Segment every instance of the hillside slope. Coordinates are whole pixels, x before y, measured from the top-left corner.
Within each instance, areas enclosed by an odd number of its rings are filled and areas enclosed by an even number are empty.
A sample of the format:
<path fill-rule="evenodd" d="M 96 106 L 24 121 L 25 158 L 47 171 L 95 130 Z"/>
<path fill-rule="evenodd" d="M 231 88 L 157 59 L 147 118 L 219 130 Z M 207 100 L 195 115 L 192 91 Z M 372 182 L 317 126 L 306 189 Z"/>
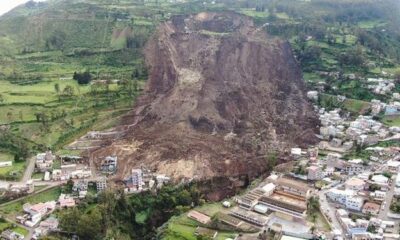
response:
<path fill-rule="evenodd" d="M 264 33 L 255 28 L 250 18 L 234 13 L 201 13 L 193 16 L 178 16 L 160 26 L 154 38 L 148 43 L 145 56 L 149 67 L 150 76 L 146 91 L 139 100 L 133 112 L 124 119 L 129 126 L 124 137 L 95 152 L 93 156 L 97 163 L 106 155 L 117 154 L 119 158 L 119 176 L 126 176 L 133 167 L 143 166 L 171 176 L 176 179 L 189 178 L 207 179 L 212 177 L 227 176 L 231 177 L 243 175 L 254 177 L 267 170 L 269 153 L 283 153 L 288 146 L 303 145 L 315 142 L 314 132 L 318 123 L 317 118 L 305 96 L 305 89 L 300 70 L 292 54 L 290 46 L 284 41 L 267 38 Z"/>

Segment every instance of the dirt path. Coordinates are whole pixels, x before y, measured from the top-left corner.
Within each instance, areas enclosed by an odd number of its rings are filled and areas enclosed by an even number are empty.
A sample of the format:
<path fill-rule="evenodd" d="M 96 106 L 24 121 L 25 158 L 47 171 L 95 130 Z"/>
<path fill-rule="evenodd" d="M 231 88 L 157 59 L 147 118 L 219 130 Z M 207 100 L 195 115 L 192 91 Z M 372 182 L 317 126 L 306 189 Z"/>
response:
<path fill-rule="evenodd" d="M 28 163 L 25 171 L 23 176 L 20 181 L 20 182 L 24 183 L 31 179 L 34 169 L 35 165 L 35 157 L 32 157 L 28 159 Z"/>

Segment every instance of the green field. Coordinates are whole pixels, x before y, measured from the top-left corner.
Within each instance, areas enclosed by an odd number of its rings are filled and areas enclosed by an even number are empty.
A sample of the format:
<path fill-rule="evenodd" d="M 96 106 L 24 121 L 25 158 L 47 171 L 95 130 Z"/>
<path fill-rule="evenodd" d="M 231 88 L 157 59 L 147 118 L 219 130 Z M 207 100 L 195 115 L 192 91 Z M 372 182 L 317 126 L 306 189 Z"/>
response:
<path fill-rule="evenodd" d="M 400 116 L 386 116 L 388 117 L 383 117 L 382 122 L 387 125 L 390 126 L 400 126 Z"/>

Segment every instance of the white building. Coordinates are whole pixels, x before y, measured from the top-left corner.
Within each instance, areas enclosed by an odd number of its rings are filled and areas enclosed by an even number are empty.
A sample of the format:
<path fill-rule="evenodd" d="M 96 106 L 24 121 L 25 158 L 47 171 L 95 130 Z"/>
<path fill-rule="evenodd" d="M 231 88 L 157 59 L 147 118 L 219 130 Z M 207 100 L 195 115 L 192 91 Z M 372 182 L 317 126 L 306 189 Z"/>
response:
<path fill-rule="evenodd" d="M 141 169 L 132 169 L 132 184 L 135 186 L 137 186 L 137 188 L 139 191 L 142 190 L 143 184 L 143 174 Z"/>
<path fill-rule="evenodd" d="M 346 198 L 346 205 L 345 203 L 346 208 L 352 210 L 357 211 L 361 211 L 362 207 L 364 203 L 364 199 L 360 197 L 356 196 L 350 196 Z"/>
<path fill-rule="evenodd" d="M 388 178 L 382 175 L 375 175 L 370 179 L 375 183 L 381 185 L 387 185 L 389 180 Z"/>
<path fill-rule="evenodd" d="M 310 100 L 314 100 L 314 101 L 318 100 L 318 91 L 309 91 L 307 92 L 307 96 Z"/>
<path fill-rule="evenodd" d="M 329 189 L 326 194 L 328 198 L 334 201 L 344 205 L 346 204 L 346 199 L 355 195 L 355 192 L 352 190 L 341 190 L 334 188 L 330 189 Z"/>
<path fill-rule="evenodd" d="M 358 162 L 353 162 L 349 161 L 345 164 L 344 168 L 347 174 L 350 175 L 357 175 L 363 172 L 364 170 L 364 166 Z"/>
<path fill-rule="evenodd" d="M 399 172 L 400 168 L 400 161 L 397 161 L 389 160 L 387 163 L 388 170 L 393 173 L 395 173 Z"/>
<path fill-rule="evenodd" d="M 364 199 L 358 196 L 356 196 L 354 191 L 352 190 L 348 190 L 330 189 L 326 194 L 328 198 L 334 201 L 346 206 L 346 208 L 352 210 L 356 211 L 360 211 L 363 205 L 364 201 Z"/>

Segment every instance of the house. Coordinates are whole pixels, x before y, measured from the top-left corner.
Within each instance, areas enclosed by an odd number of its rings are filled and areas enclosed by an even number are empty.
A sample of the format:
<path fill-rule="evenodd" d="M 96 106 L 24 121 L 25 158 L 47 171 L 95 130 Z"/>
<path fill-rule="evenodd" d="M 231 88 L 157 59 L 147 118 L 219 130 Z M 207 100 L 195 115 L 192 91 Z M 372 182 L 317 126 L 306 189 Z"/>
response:
<path fill-rule="evenodd" d="M 137 186 L 139 190 L 140 189 L 141 189 L 143 185 L 143 173 L 141 169 L 133 169 L 131 170 L 132 176 L 132 180 L 133 184 Z"/>
<path fill-rule="evenodd" d="M 357 161 L 356 161 L 352 160 L 354 161 L 349 161 L 344 164 L 344 168 L 345 172 L 349 175 L 357 175 L 363 172 L 364 170 L 364 166 Z M 360 160 L 361 162 L 363 161 L 361 160 Z"/>
<path fill-rule="evenodd" d="M 326 158 L 327 166 L 336 168 L 341 169 L 343 168 L 344 163 L 345 162 L 341 160 L 342 156 L 341 154 L 337 153 L 328 153 L 328 154 Z"/>
<path fill-rule="evenodd" d="M 86 196 L 88 189 L 88 182 L 89 181 L 81 179 L 83 180 L 74 181 L 74 184 L 72 188 L 73 194 L 74 196 L 78 196 L 80 198 L 84 198 Z"/>
<path fill-rule="evenodd" d="M 52 180 L 57 181 L 63 180 L 63 181 L 68 179 L 66 178 L 62 175 L 62 170 L 60 169 L 53 169 L 52 174 Z"/>
<path fill-rule="evenodd" d="M 81 191 L 87 191 L 88 189 L 88 181 L 86 180 L 77 180 L 79 181 L 74 181 L 74 183 L 72 189 L 73 192 L 77 192 L 79 193 Z"/>
<path fill-rule="evenodd" d="M 117 156 L 107 156 L 103 162 L 102 161 L 101 167 L 101 171 L 103 172 L 110 173 L 114 173 L 117 169 L 117 164 L 118 160 Z"/>
<path fill-rule="evenodd" d="M 291 155 L 294 157 L 300 157 L 302 153 L 302 152 L 301 148 L 292 148 L 291 151 Z"/>
<path fill-rule="evenodd" d="M 366 202 L 363 207 L 362 209 L 362 213 L 367 214 L 376 215 L 378 214 L 381 207 L 380 205 L 374 202 Z"/>
<path fill-rule="evenodd" d="M 50 172 L 49 171 L 45 171 L 44 180 L 45 181 L 50 181 Z"/>
<path fill-rule="evenodd" d="M 342 209 L 338 209 L 336 213 L 336 215 L 340 224 L 347 234 L 351 235 L 352 238 L 354 236 L 352 235 L 362 234 L 367 232 L 368 224 L 369 226 L 369 221 L 361 219 L 357 219 L 355 222 L 351 220 L 348 216 L 348 213 Z"/>
<path fill-rule="evenodd" d="M 374 198 L 376 200 L 383 200 L 386 196 L 386 192 L 381 191 L 377 190 L 375 191 L 371 193 L 370 192 L 370 196 Z"/>
<path fill-rule="evenodd" d="M 231 207 L 231 203 L 229 201 L 225 201 L 221 204 L 226 208 L 230 208 Z"/>
<path fill-rule="evenodd" d="M 326 196 L 333 201 L 337 202 L 344 205 L 346 204 L 346 200 L 347 198 L 355 195 L 354 191 L 352 190 L 342 190 L 335 188 L 331 188 L 333 189 L 329 189 L 326 193 Z"/>
<path fill-rule="evenodd" d="M 335 189 L 330 189 L 326 194 L 328 198 L 334 201 L 346 206 L 346 208 L 351 210 L 360 211 L 363 205 L 364 201 L 364 199 L 358 196 L 356 196 L 354 191 L 349 189 L 343 190 L 336 189 L 334 188 Z"/>
<path fill-rule="evenodd" d="M 23 210 L 30 215 L 29 220 L 25 222 L 25 226 L 31 227 L 35 226 L 42 218 L 44 216 L 52 212 L 56 207 L 56 202 L 54 201 L 49 201 L 51 202 L 40 203 L 33 205 L 27 203 L 23 205 Z"/>
<path fill-rule="evenodd" d="M 323 173 L 321 167 L 317 166 L 311 166 L 307 168 L 308 172 L 307 179 L 310 180 L 319 180 L 323 178 Z"/>
<path fill-rule="evenodd" d="M 106 189 L 107 187 L 107 180 L 106 178 L 102 178 L 97 181 L 96 182 L 96 186 L 97 192 L 100 192 Z"/>
<path fill-rule="evenodd" d="M 274 183 L 269 183 L 267 184 L 262 187 L 261 188 L 261 189 L 264 193 L 266 195 L 271 195 L 275 189 L 275 187 L 276 187 Z"/>
<path fill-rule="evenodd" d="M 381 186 L 387 187 L 389 180 L 390 179 L 382 175 L 374 175 L 371 179 L 371 181 Z"/>
<path fill-rule="evenodd" d="M 357 196 L 348 196 L 346 199 L 346 204 L 345 202 L 346 209 L 348 209 L 356 211 L 361 211 L 364 201 L 365 200 L 361 197 Z"/>
<path fill-rule="evenodd" d="M 91 176 L 92 174 L 90 170 L 78 169 L 76 170 L 71 172 L 70 174 L 70 178 L 76 179 L 87 178 Z"/>
<path fill-rule="evenodd" d="M 74 198 L 72 196 L 65 194 L 61 194 L 59 197 L 58 201 L 60 206 L 60 208 L 66 208 L 75 207 L 76 205 Z"/>
<path fill-rule="evenodd" d="M 48 234 L 52 231 L 56 230 L 58 227 L 59 223 L 58 219 L 57 219 L 53 217 L 50 217 L 40 223 L 39 227 L 35 228 L 34 233 L 32 237 L 34 239 L 40 239 L 41 236 L 44 236 Z"/>
<path fill-rule="evenodd" d="M 357 139 L 357 143 L 360 145 L 364 146 L 368 146 L 376 144 L 379 142 L 379 137 L 376 135 L 371 135 L 361 134 Z"/>
<path fill-rule="evenodd" d="M 55 159 L 55 157 L 50 150 L 46 152 L 37 154 L 36 159 L 35 165 L 37 169 L 41 172 L 43 172 L 52 168 L 53 163 Z"/>
<path fill-rule="evenodd" d="M 192 210 L 186 215 L 190 218 L 200 223 L 205 224 L 209 224 L 207 223 L 211 222 L 211 218 L 208 216 L 197 211 L 193 210 Z"/>
<path fill-rule="evenodd" d="M 387 164 L 388 169 L 391 173 L 395 173 L 399 172 L 400 168 L 400 161 L 389 160 L 386 164 Z"/>
<path fill-rule="evenodd" d="M 366 184 L 364 180 L 354 177 L 346 181 L 345 186 L 346 189 L 348 189 L 356 191 L 360 191 L 364 189 Z"/>
<path fill-rule="evenodd" d="M 310 196 L 311 190 L 306 183 L 301 182 L 301 181 L 289 179 L 284 177 L 281 177 L 275 181 L 276 189 L 274 190 L 279 191 L 280 191 L 294 195 L 300 197 L 307 198 Z"/>
<path fill-rule="evenodd" d="M 1 239 L 8 240 L 23 240 L 24 238 L 24 236 L 9 229 L 8 229 L 4 231 L 0 234 Z"/>
<path fill-rule="evenodd" d="M 314 101 L 318 100 L 318 91 L 308 91 L 307 94 L 307 98 Z"/>

